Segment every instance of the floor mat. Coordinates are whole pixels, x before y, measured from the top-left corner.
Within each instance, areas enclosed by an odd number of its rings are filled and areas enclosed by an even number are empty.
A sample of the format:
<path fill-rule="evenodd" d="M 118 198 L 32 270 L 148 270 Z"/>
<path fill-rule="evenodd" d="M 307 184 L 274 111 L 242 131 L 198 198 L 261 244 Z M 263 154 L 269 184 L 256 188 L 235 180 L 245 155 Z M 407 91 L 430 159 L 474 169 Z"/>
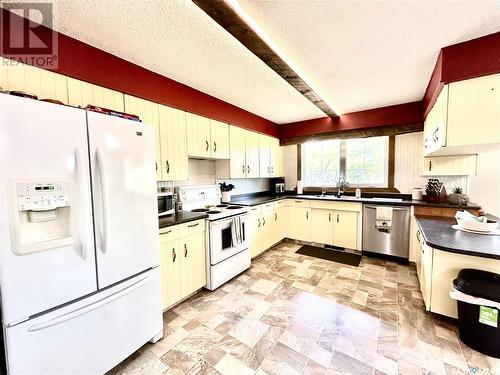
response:
<path fill-rule="evenodd" d="M 317 247 L 308 245 L 304 245 L 295 252 L 299 254 L 305 255 L 336 262 L 353 266 L 359 266 L 362 256 L 358 254 L 350 253 L 339 250 Z"/>

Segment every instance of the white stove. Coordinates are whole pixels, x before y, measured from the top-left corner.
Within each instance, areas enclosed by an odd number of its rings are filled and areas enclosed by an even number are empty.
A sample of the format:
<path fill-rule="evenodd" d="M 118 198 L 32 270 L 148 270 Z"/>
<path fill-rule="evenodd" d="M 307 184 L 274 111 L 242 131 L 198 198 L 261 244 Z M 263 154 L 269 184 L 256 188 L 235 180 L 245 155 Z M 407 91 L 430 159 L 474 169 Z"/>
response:
<path fill-rule="evenodd" d="M 188 186 L 178 188 L 178 194 L 183 206 L 183 211 L 207 213 L 210 221 L 216 220 L 249 212 L 248 207 L 221 203 L 221 193 L 218 185 L 204 185 L 202 186 Z"/>
<path fill-rule="evenodd" d="M 201 186 L 178 187 L 178 195 L 183 207 L 183 211 L 192 212 L 204 212 L 208 214 L 206 225 L 207 272 L 207 289 L 214 290 L 237 275 L 250 267 L 251 257 L 249 247 L 249 237 L 250 229 L 248 207 L 226 204 L 221 204 L 221 193 L 218 185 L 205 185 Z"/>

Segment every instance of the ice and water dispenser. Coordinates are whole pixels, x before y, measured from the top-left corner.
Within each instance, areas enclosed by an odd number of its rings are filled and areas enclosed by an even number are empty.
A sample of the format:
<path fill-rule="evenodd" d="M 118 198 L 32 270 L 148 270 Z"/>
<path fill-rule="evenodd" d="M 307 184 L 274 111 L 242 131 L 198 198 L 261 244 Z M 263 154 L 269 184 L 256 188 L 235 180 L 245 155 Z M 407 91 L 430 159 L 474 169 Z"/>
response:
<path fill-rule="evenodd" d="M 74 211 L 71 206 L 70 181 L 19 182 L 12 182 L 13 194 L 15 204 L 12 211 L 13 215 L 12 222 L 13 251 L 18 255 L 25 255 L 36 252 L 72 245 L 75 241 Z"/>

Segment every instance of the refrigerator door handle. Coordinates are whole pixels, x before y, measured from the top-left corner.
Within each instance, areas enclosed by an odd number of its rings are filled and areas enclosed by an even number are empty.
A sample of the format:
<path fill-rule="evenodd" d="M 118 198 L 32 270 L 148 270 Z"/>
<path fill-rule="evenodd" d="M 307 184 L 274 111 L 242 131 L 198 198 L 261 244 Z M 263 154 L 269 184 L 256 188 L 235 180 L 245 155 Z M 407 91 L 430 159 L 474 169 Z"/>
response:
<path fill-rule="evenodd" d="M 110 303 L 115 300 L 127 294 L 140 287 L 152 278 L 155 275 L 149 274 L 140 280 L 129 286 L 113 294 L 91 304 L 67 313 L 59 316 L 50 320 L 30 326 L 28 329 L 29 332 L 34 332 L 46 329 L 65 322 L 78 317 L 94 310 L 100 307 Z"/>
<path fill-rule="evenodd" d="M 99 170 L 101 194 L 102 214 L 102 224 L 101 247 L 101 251 L 106 254 L 106 242 L 108 238 L 108 204 L 109 200 L 108 196 L 107 181 L 105 175 L 105 169 L 102 155 L 99 149 L 96 149 L 96 155 L 97 165 Z"/>
<path fill-rule="evenodd" d="M 80 150 L 77 146 L 74 151 L 75 163 L 76 174 L 77 180 L 77 186 L 79 186 L 82 179 L 81 172 L 82 160 Z M 85 261 L 87 257 L 85 245 L 81 239 L 78 241 L 80 253 L 81 258 Z"/>

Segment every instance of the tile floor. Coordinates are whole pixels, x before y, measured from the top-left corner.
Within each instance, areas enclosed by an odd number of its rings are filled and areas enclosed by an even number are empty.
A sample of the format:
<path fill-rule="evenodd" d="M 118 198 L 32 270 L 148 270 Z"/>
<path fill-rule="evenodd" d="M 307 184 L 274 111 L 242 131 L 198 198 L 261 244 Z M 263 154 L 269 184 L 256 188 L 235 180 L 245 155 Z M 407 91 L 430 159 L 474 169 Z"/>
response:
<path fill-rule="evenodd" d="M 239 375 L 350 374 L 357 375 L 400 374 L 404 375 L 457 374 L 500 374 L 500 360 L 485 356 L 466 347 L 457 339 L 457 329 L 453 323 L 425 312 L 414 267 L 364 256 L 358 268 L 296 254 L 299 245 L 292 242 L 283 242 L 256 259 L 250 269 L 214 292 L 202 291 L 164 314 L 165 337 L 154 345 L 148 344 L 110 372 L 114 374 L 208 374 Z"/>

